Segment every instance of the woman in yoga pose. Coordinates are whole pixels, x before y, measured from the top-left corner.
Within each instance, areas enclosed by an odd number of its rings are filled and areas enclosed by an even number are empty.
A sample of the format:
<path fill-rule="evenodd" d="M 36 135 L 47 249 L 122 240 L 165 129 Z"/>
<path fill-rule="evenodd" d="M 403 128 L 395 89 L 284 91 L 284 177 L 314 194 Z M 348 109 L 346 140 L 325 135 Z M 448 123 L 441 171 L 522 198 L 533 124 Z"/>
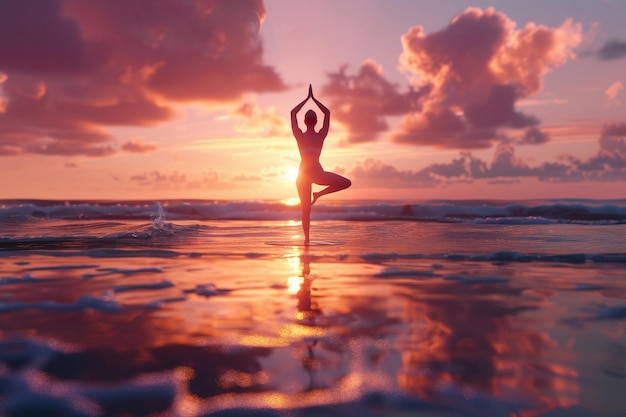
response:
<path fill-rule="evenodd" d="M 330 117 L 330 110 L 314 97 L 311 84 L 309 87 L 309 92 L 306 98 L 292 109 L 291 114 L 292 131 L 296 139 L 301 158 L 298 177 L 296 182 L 300 200 L 302 213 L 302 226 L 305 238 L 304 244 L 309 244 L 310 215 L 312 205 L 322 196 L 348 188 L 351 184 L 350 180 L 337 174 L 324 170 L 319 161 L 324 141 L 329 131 Z M 304 120 L 306 127 L 304 132 L 298 127 L 297 114 L 309 99 L 312 99 L 324 115 L 323 126 L 317 133 L 314 128 L 317 122 L 317 115 L 312 109 L 306 112 Z M 312 192 L 312 184 L 322 185 L 327 187 L 317 192 Z"/>

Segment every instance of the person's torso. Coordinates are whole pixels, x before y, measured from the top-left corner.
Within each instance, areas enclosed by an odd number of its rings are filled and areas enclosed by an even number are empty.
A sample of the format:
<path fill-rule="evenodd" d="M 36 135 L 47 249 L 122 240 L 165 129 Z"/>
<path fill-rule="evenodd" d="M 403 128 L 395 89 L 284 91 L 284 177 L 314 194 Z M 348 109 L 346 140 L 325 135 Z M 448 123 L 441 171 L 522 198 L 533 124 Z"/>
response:
<path fill-rule="evenodd" d="M 319 159 L 325 139 L 317 133 L 313 132 L 310 133 L 304 132 L 296 138 L 301 158 L 301 165 L 315 165 L 319 164 Z"/>

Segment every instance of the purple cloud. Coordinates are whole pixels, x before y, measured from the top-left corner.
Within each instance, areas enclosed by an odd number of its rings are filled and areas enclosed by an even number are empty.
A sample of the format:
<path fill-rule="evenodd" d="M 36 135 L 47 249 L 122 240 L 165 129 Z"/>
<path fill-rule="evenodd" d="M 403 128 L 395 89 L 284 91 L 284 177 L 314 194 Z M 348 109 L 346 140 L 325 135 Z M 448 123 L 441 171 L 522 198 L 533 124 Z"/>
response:
<path fill-rule="evenodd" d="M 503 142 L 498 145 L 490 162 L 486 162 L 468 152 L 461 152 L 459 156 L 449 162 L 431 164 L 418 170 L 400 170 L 379 160 L 369 159 L 358 165 L 348 174 L 364 186 L 397 188 L 418 187 L 430 187 L 459 181 L 468 182 L 479 180 L 495 181 L 500 183 L 523 178 L 533 178 L 541 181 L 560 182 L 568 182 L 585 180 L 594 181 L 626 181 L 626 123 L 614 123 L 605 125 L 598 141 L 599 148 L 597 153 L 586 160 L 582 160 L 571 156 L 563 156 L 558 162 L 546 162 L 536 166 L 531 166 L 515 155 L 514 142 Z"/>
<path fill-rule="evenodd" d="M 428 34 L 420 26 L 411 28 L 402 38 L 404 51 L 400 59 L 404 67 L 420 76 L 422 85 L 432 85 L 431 93 L 423 104 L 425 111 L 413 113 L 404 117 L 399 130 L 393 134 L 392 139 L 397 142 L 419 145 L 433 145 L 448 148 L 470 149 L 487 147 L 501 139 L 495 130 L 502 127 L 522 129 L 538 125 L 538 119 L 515 110 L 516 102 L 541 90 L 544 75 L 551 69 L 562 64 L 574 54 L 570 51 L 581 42 L 581 27 L 567 20 L 559 28 L 550 28 L 532 23 L 519 30 L 515 30 L 515 23 L 505 15 L 490 8 L 486 10 L 470 8 L 463 13 L 455 17 L 448 26 L 439 31 Z M 449 124 L 456 126 L 451 135 Z M 443 116 L 448 123 L 441 123 Z"/>
<path fill-rule="evenodd" d="M 345 66 L 334 72 L 328 74 L 329 82 L 323 87 L 322 93 L 331 99 L 330 105 L 333 110 L 333 118 L 343 124 L 348 130 L 348 142 L 359 143 L 377 140 L 380 133 L 387 131 L 389 127 L 385 117 L 401 115 L 419 107 L 419 99 L 426 91 L 416 91 L 411 89 L 401 94 L 397 85 L 393 84 L 386 79 L 381 68 L 373 61 L 369 60 L 364 62 L 355 75 L 348 74 Z"/>
<path fill-rule="evenodd" d="M 133 140 L 128 141 L 121 146 L 122 150 L 132 153 L 147 153 L 152 152 L 158 149 L 158 146 L 154 144 L 141 141 L 136 139 L 131 139 Z"/>
<path fill-rule="evenodd" d="M 401 92 L 399 87 L 387 80 L 379 67 L 373 61 L 366 61 L 356 75 L 348 75 L 345 68 L 330 74 L 323 92 L 332 99 L 331 103 L 335 117 L 348 128 L 348 141 L 355 143 L 375 140 L 384 132 L 390 132 L 391 142 L 454 149 L 485 149 L 501 141 L 503 137 L 502 129 L 525 130 L 520 144 L 543 144 L 549 138 L 538 129 L 539 119 L 516 109 L 516 103 L 541 91 L 544 76 L 552 69 L 561 65 L 574 56 L 572 50 L 582 42 L 581 26 L 567 20 L 559 27 L 551 28 L 530 22 L 518 30 L 511 19 L 491 8 L 486 9 L 468 8 L 439 31 L 426 34 L 421 26 L 412 27 L 401 38 L 403 49 L 400 59 L 401 65 L 419 79 L 408 92 Z M 398 129 L 392 130 L 386 121 L 389 116 L 400 116 L 401 120 Z"/>
<path fill-rule="evenodd" d="M 112 0 L 86 3 L 81 0 L 34 0 L 30 2 L 3 2 L 0 11 L 0 155 L 15 155 L 27 153 L 102 156 L 114 153 L 113 138 L 106 129 L 112 126 L 151 126 L 174 118 L 173 102 L 204 101 L 212 104 L 237 101 L 245 92 L 281 91 L 286 88 L 274 69 L 263 64 L 263 49 L 258 30 L 266 12 L 262 0 L 196 2 L 133 0 Z M 131 151 L 139 148 L 125 145 Z"/>
<path fill-rule="evenodd" d="M 626 58 L 626 42 L 618 40 L 609 40 L 596 52 L 597 56 L 602 60 L 613 60 L 617 59 Z"/>

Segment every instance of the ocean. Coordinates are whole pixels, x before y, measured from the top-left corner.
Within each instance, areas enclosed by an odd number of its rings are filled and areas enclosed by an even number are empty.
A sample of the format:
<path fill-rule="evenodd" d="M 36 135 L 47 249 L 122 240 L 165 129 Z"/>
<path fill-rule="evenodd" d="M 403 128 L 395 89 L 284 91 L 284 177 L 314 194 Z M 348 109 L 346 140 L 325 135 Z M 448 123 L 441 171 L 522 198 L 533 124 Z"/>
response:
<path fill-rule="evenodd" d="M 298 207 L 287 201 L 74 201 L 0 200 L 0 416 L 294 416 L 440 416 L 591 417 L 626 416 L 626 200 L 569 200 L 521 201 L 319 201 L 313 208 L 310 246 L 303 246 Z"/>

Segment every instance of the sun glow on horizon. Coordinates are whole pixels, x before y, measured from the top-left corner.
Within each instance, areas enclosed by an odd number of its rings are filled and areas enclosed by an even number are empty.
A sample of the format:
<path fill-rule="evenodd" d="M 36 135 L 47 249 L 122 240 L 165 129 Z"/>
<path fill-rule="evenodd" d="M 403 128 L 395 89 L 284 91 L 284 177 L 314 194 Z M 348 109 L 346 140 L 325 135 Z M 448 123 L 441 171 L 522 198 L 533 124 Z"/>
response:
<path fill-rule="evenodd" d="M 282 204 L 288 206 L 296 206 L 300 204 L 300 202 L 299 198 L 295 197 L 288 197 L 290 198 L 282 199 L 281 202 Z"/>
<path fill-rule="evenodd" d="M 296 167 L 290 167 L 286 169 L 285 173 L 285 177 L 288 181 L 292 182 L 296 181 L 297 178 L 299 173 L 299 169 Z"/>

